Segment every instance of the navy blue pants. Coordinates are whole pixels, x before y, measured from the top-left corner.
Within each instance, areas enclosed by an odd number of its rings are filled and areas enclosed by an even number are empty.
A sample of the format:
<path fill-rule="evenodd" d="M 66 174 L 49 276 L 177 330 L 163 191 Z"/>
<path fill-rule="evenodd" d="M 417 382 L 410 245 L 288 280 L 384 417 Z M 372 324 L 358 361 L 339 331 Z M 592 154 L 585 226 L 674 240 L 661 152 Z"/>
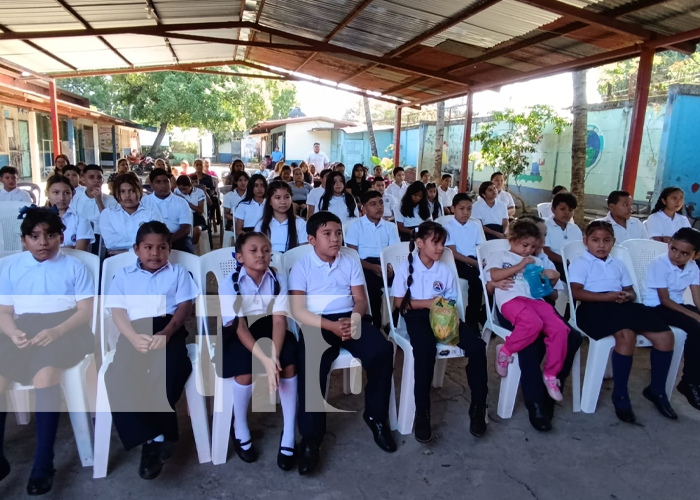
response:
<path fill-rule="evenodd" d="M 692 318 L 680 312 L 674 311 L 662 305 L 654 307 L 654 311 L 661 317 L 661 319 L 670 326 L 674 326 L 681 329 L 687 333 L 687 337 L 684 348 L 684 361 L 682 381 L 691 384 L 700 384 L 700 323 Z M 687 309 L 696 313 L 700 313 L 696 307 L 691 305 L 682 305 Z"/>

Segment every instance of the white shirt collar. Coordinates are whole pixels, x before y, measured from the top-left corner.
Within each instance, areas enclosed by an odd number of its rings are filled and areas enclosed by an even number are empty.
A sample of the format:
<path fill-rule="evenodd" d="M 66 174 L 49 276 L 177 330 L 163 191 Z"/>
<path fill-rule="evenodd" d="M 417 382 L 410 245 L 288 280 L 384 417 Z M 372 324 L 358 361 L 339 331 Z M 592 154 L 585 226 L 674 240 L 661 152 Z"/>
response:
<path fill-rule="evenodd" d="M 142 268 L 140 259 L 137 258 L 137 261 L 133 264 L 127 267 L 126 270 L 127 273 L 137 273 L 135 272 L 145 273 L 149 275 L 154 275 L 158 274 L 165 269 L 171 270 L 173 267 L 171 263 L 167 262 L 163 267 L 152 273 Z"/>
<path fill-rule="evenodd" d="M 320 259 L 315 250 L 311 254 L 311 258 L 313 262 L 317 267 L 321 268 L 325 266 L 330 268 L 331 270 L 338 267 L 340 259 L 342 258 L 342 254 L 340 251 L 335 259 L 332 264 L 330 264 Z"/>
<path fill-rule="evenodd" d="M 58 262 L 65 257 L 63 253 L 59 250 L 55 255 L 50 258 L 46 260 L 41 262 L 36 260 L 33 256 L 29 250 L 21 253 L 25 254 L 24 259 L 28 266 L 38 266 L 45 265 Z"/>
<path fill-rule="evenodd" d="M 587 249 L 583 254 L 582 257 L 590 262 L 602 262 L 606 264 L 607 264 L 613 261 L 612 255 L 608 255 L 605 260 L 599 258 L 590 253 Z"/>

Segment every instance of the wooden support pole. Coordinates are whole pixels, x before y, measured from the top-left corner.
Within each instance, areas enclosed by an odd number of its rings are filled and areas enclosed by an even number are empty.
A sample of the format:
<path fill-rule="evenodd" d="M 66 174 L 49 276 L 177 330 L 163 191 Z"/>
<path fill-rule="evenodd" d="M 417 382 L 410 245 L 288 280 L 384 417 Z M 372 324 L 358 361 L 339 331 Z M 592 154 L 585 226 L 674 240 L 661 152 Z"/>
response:
<path fill-rule="evenodd" d="M 394 159 L 393 163 L 394 167 L 400 166 L 400 140 L 401 128 L 402 108 L 397 106 L 396 109 L 396 123 L 394 128 L 395 132 L 394 149 Z"/>
<path fill-rule="evenodd" d="M 473 93 L 471 90 L 467 96 L 467 107 L 465 115 L 464 133 L 463 137 L 462 154 L 460 177 L 460 183 L 459 192 L 467 192 L 468 186 L 468 175 L 469 155 L 471 139 L 471 128 L 473 116 Z"/>
<path fill-rule="evenodd" d="M 60 154 L 61 154 L 60 131 L 60 127 L 57 108 L 57 103 L 55 82 L 50 80 L 49 85 L 50 111 L 52 131 L 53 149 L 53 154 L 54 158 Z"/>
<path fill-rule="evenodd" d="M 628 191 L 634 199 L 634 194 L 644 128 L 646 109 L 648 103 L 649 89 L 655 52 L 653 48 L 645 48 L 641 51 L 637 77 L 634 102 L 631 119 L 631 125 L 625 161 L 622 183 L 622 190 Z"/>

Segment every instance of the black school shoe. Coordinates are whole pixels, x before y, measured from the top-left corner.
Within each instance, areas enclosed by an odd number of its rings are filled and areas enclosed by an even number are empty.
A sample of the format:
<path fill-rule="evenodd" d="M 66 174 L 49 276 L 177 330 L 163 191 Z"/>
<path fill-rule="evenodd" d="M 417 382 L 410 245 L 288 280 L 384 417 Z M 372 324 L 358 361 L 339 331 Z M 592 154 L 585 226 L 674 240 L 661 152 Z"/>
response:
<path fill-rule="evenodd" d="M 430 413 L 429 409 L 424 411 L 416 412 L 415 419 L 415 424 L 414 435 L 416 440 L 421 443 L 429 443 L 432 439 L 432 435 L 430 417 Z"/>
<path fill-rule="evenodd" d="M 258 456 L 256 451 L 250 439 L 247 441 L 242 443 L 242 442 L 234 437 L 233 442 L 235 451 L 241 460 L 247 463 L 253 463 L 257 461 Z M 243 446 L 249 445 L 251 446 L 247 449 L 243 449 Z"/>
<path fill-rule="evenodd" d="M 387 422 L 382 422 L 376 419 L 369 417 L 365 414 L 363 418 L 373 434 L 374 440 L 378 447 L 384 451 L 390 453 L 395 452 L 397 448 L 396 444 L 391 433 L 390 428 Z"/>
<path fill-rule="evenodd" d="M 483 437 L 487 431 L 486 414 L 488 405 L 484 404 L 478 404 L 472 403 L 469 409 L 470 423 L 470 427 L 469 429 L 471 434 L 476 437 Z"/>
<path fill-rule="evenodd" d="M 296 457 L 295 456 L 295 448 L 283 447 L 281 444 L 283 432 L 280 438 L 280 445 L 277 458 L 277 464 L 280 469 L 284 471 L 288 471 L 292 469 L 294 465 Z M 284 451 L 291 452 L 291 455 L 287 455 L 282 453 Z"/>
<path fill-rule="evenodd" d="M 299 447 L 298 466 L 298 471 L 301 476 L 312 474 L 320 460 L 320 444 L 303 438 Z"/>
<path fill-rule="evenodd" d="M 643 392 L 643 396 L 654 404 L 657 409 L 661 414 L 663 416 L 669 419 L 676 420 L 678 417 L 674 410 L 672 408 L 666 394 L 662 394 L 658 395 L 653 394 L 649 385 Z"/>
<path fill-rule="evenodd" d="M 544 404 L 529 402 L 525 404 L 528 411 L 530 424 L 531 424 L 533 428 L 540 432 L 548 432 L 552 430 L 552 425 Z"/>
<path fill-rule="evenodd" d="M 171 457 L 171 445 L 167 442 L 160 442 L 152 441 L 142 446 L 142 454 L 139 469 L 139 475 L 142 479 L 149 480 L 157 478 L 162 471 L 164 463 Z"/>
<path fill-rule="evenodd" d="M 632 424 L 636 423 L 636 418 L 634 413 L 631 407 L 631 403 L 628 397 L 613 397 L 612 400 L 617 418 L 623 422 Z"/>
<path fill-rule="evenodd" d="M 26 490 L 29 496 L 38 496 L 43 495 L 47 493 L 52 489 L 53 480 L 55 469 L 48 477 L 32 478 L 29 479 Z"/>
<path fill-rule="evenodd" d="M 688 401 L 690 405 L 699 410 L 700 410 L 700 385 L 687 383 L 682 380 L 677 387 L 678 391 L 685 396 Z"/>
<path fill-rule="evenodd" d="M 11 470 L 10 464 L 9 463 L 6 458 L 3 457 L 0 461 L 0 481 L 1 481 L 8 476 Z"/>

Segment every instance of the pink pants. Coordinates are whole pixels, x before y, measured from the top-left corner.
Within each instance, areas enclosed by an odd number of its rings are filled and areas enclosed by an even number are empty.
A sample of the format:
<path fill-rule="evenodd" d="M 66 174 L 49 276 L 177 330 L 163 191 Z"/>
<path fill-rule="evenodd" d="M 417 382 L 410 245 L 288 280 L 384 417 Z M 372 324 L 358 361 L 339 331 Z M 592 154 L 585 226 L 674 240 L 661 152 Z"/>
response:
<path fill-rule="evenodd" d="M 557 315 L 553 307 L 545 301 L 532 299 L 524 297 L 517 297 L 503 304 L 501 311 L 502 315 L 514 325 L 513 331 L 506 339 L 503 348 L 507 356 L 518 352 L 534 342 L 542 331 L 545 335 L 546 355 L 543 370 L 544 375 L 548 377 L 556 377 L 561 370 L 564 363 L 567 351 L 567 342 L 569 329 L 562 319 Z"/>

